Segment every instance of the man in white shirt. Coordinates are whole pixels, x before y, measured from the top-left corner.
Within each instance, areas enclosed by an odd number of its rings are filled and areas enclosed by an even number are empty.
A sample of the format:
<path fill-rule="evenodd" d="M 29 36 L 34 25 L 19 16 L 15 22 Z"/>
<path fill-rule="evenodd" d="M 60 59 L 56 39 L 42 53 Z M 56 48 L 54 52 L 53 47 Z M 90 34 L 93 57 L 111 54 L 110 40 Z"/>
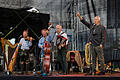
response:
<path fill-rule="evenodd" d="M 66 33 L 62 31 L 62 26 L 61 25 L 57 25 L 56 27 L 57 33 L 56 32 L 57 39 L 56 43 L 57 47 L 57 53 L 58 51 L 57 55 L 57 59 L 60 63 L 62 67 L 62 74 L 66 74 L 67 72 L 66 58 L 66 53 L 68 41 L 67 34 Z"/>
<path fill-rule="evenodd" d="M 24 69 L 25 69 L 27 73 L 29 69 L 29 62 L 30 64 L 29 59 L 29 53 L 31 52 L 29 52 L 31 45 L 32 47 L 32 42 L 33 38 L 28 36 L 28 32 L 29 31 L 25 30 L 23 32 L 23 38 L 21 38 L 19 44 L 21 47 L 21 52 L 20 57 L 21 69 L 23 75 L 24 71 L 23 73 Z M 27 67 L 24 66 L 25 64 L 26 66 Z"/>

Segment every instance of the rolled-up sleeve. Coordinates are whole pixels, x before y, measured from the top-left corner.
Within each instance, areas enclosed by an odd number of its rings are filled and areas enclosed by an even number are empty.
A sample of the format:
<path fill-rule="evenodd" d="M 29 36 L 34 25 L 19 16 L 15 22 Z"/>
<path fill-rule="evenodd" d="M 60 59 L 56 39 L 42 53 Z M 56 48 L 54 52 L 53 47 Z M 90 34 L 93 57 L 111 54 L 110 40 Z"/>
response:
<path fill-rule="evenodd" d="M 32 42 L 30 40 L 28 45 L 31 46 L 32 46 Z"/>
<path fill-rule="evenodd" d="M 38 45 L 39 48 L 41 48 L 42 43 L 42 39 L 40 39 Z"/>
<path fill-rule="evenodd" d="M 21 38 L 19 42 L 20 43 L 22 43 L 23 42 L 23 38 Z"/>

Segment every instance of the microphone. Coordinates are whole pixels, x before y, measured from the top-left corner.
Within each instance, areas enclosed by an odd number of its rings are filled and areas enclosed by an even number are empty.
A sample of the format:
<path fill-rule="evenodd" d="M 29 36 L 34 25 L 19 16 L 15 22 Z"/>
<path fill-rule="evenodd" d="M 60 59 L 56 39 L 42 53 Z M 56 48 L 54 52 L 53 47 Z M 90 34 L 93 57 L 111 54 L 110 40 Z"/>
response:
<path fill-rule="evenodd" d="M 93 23 L 94 26 L 97 26 L 95 25 L 97 24 Z"/>
<path fill-rule="evenodd" d="M 21 35 L 17 38 L 19 39 L 23 36 Z"/>

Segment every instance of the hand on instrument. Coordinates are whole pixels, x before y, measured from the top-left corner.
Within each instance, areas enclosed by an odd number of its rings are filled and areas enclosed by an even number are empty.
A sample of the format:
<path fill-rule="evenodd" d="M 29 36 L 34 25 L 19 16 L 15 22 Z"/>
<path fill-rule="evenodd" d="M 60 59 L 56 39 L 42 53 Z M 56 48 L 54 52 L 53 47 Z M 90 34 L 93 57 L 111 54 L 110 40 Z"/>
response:
<path fill-rule="evenodd" d="M 77 12 L 76 17 L 77 15 L 80 19 L 81 21 L 83 19 L 79 12 Z"/>
<path fill-rule="evenodd" d="M 103 48 L 103 46 L 104 45 L 100 44 L 100 48 Z"/>
<path fill-rule="evenodd" d="M 22 44 L 23 43 L 19 43 L 20 47 Z"/>
<path fill-rule="evenodd" d="M 92 44 L 90 41 L 89 44 Z"/>
<path fill-rule="evenodd" d="M 41 48 L 43 48 L 43 45 L 41 45 Z"/>
<path fill-rule="evenodd" d="M 24 39 L 26 40 L 30 40 L 32 43 L 32 40 L 36 40 L 34 38 L 28 36 L 28 37 Z"/>
<path fill-rule="evenodd" d="M 63 47 L 66 45 L 64 44 L 60 45 Z"/>
<path fill-rule="evenodd" d="M 33 39 L 31 36 L 30 39 L 31 43 Z"/>

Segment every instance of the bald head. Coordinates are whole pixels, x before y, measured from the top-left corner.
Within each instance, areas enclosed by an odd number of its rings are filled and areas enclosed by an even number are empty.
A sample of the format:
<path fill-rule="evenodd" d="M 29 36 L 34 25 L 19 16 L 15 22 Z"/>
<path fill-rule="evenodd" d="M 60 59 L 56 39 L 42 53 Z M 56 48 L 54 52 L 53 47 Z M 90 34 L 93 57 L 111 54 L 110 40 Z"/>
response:
<path fill-rule="evenodd" d="M 94 23 L 97 25 L 101 24 L 100 23 L 100 17 L 98 16 L 97 15 L 94 19 Z"/>
<path fill-rule="evenodd" d="M 100 18 L 101 17 L 97 16 L 94 18 L 100 20 Z"/>
<path fill-rule="evenodd" d="M 56 29 L 59 34 L 62 30 L 62 26 L 61 25 L 57 25 L 56 28 Z"/>

